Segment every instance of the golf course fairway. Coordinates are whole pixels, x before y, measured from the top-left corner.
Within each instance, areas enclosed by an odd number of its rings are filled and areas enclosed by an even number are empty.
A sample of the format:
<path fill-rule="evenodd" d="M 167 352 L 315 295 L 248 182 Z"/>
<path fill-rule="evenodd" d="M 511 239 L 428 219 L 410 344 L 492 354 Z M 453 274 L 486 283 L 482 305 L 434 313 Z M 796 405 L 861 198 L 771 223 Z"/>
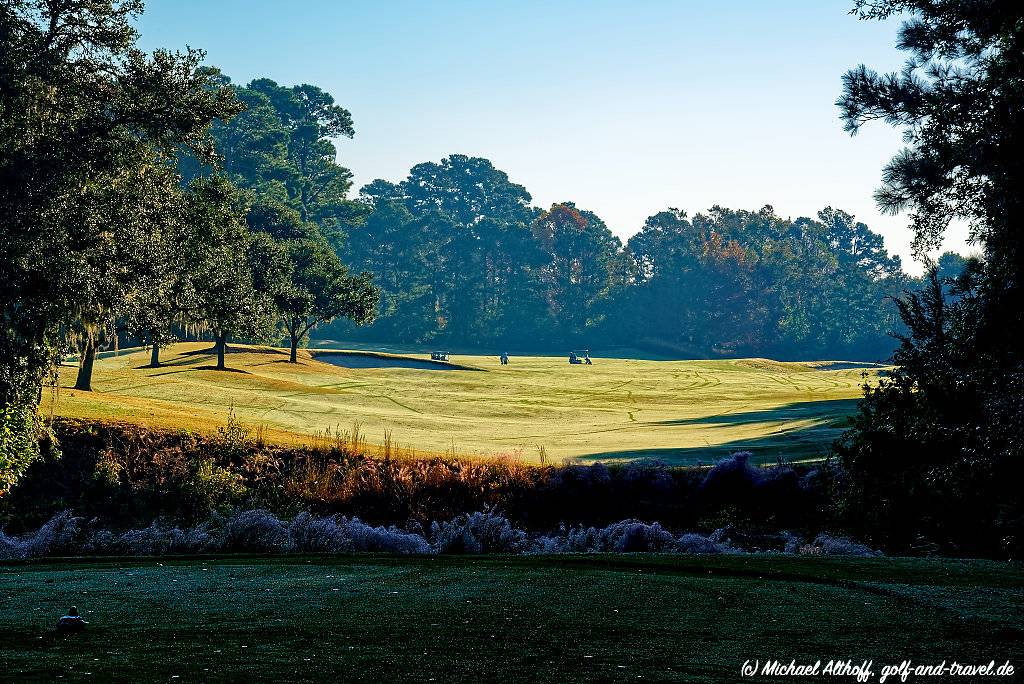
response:
<path fill-rule="evenodd" d="M 289 363 L 286 350 L 231 345 L 225 370 L 217 370 L 208 343 L 181 343 L 163 351 L 163 365 L 150 369 L 148 352 L 139 349 L 97 359 L 91 393 L 73 390 L 76 366 L 66 364 L 60 371 L 60 387 L 45 393 L 44 409 L 59 416 L 139 423 L 151 427 L 211 432 L 225 424 L 231 409 L 243 424 L 278 442 L 303 444 L 358 427 L 370 444 L 391 443 L 419 455 L 453 453 L 462 456 L 507 456 L 531 462 L 577 459 L 583 462 L 657 458 L 674 465 L 708 463 L 737 450 L 750 450 L 759 462 L 812 459 L 824 455 L 856 409 L 864 380 L 875 380 L 879 368 L 838 362 L 788 363 L 759 359 L 677 361 L 595 358 L 593 365 L 569 365 L 564 357 L 513 357 L 506 367 L 494 356 L 452 356 L 450 364 L 430 363 L 429 356 L 302 350 L 297 364 Z"/>

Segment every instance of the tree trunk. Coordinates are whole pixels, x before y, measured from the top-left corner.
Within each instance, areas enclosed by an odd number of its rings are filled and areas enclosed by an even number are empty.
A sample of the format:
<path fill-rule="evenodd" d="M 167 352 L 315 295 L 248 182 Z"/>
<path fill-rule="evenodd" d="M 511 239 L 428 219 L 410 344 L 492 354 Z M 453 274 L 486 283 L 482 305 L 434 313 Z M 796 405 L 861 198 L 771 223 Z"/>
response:
<path fill-rule="evenodd" d="M 297 363 L 297 347 L 299 340 L 294 333 L 290 335 L 291 339 L 290 362 L 293 363 Z"/>
<path fill-rule="evenodd" d="M 215 333 L 215 339 L 216 343 L 215 347 L 217 352 L 217 364 L 216 368 L 219 370 L 226 370 L 225 361 L 226 343 L 227 333 Z"/>
<path fill-rule="evenodd" d="M 150 367 L 156 368 L 160 367 L 160 346 L 158 341 L 154 338 L 151 349 L 151 362 Z"/>
<path fill-rule="evenodd" d="M 91 380 L 97 349 L 97 345 L 92 335 L 89 335 L 86 340 L 85 345 L 81 353 L 79 369 L 74 389 L 84 391 L 91 391 Z"/>

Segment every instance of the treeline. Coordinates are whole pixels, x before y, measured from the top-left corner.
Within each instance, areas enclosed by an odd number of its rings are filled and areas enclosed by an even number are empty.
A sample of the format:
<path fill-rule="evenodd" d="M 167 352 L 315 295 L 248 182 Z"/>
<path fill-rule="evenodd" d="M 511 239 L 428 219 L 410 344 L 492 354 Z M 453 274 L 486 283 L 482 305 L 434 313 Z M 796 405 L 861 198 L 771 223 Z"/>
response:
<path fill-rule="evenodd" d="M 753 212 L 718 207 L 691 217 L 676 208 L 658 212 L 624 246 L 599 217 L 566 201 L 543 211 L 530 205 L 530 195 L 485 159 L 453 155 L 437 163 L 419 164 L 401 184 L 377 181 L 363 188 L 361 198 L 373 209 L 365 221 L 350 230 L 343 257 L 356 268 L 374 273 L 383 297 L 378 322 L 362 331 L 338 324 L 322 334 L 380 340 L 519 347 L 642 347 L 676 355 L 757 355 L 787 358 L 887 358 L 894 347 L 890 334 L 900 323 L 890 298 L 913 284 L 901 270 L 899 259 L 886 254 L 881 237 L 845 212 L 827 208 L 815 218 L 783 219 L 768 206 Z"/>

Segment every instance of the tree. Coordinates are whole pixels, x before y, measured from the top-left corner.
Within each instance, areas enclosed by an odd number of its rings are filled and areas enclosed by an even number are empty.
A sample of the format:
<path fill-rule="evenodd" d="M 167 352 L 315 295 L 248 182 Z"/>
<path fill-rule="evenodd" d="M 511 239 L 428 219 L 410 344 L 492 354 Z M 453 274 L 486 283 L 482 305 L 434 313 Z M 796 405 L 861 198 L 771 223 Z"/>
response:
<path fill-rule="evenodd" d="M 291 357 L 294 362 L 298 343 L 316 326 L 342 316 L 361 323 L 371 320 L 376 301 L 368 277 L 350 277 L 328 245 L 341 250 L 347 231 L 362 222 L 367 212 L 363 205 L 346 199 L 351 185 L 351 171 L 337 163 L 337 150 L 332 139 L 355 135 L 350 112 L 335 104 L 332 96 L 316 86 L 305 84 L 288 88 L 264 78 L 233 90 L 246 107 L 244 114 L 214 126 L 214 137 L 223 159 L 223 171 L 231 181 L 250 192 L 255 201 L 247 216 L 255 241 L 265 243 L 257 255 L 272 262 L 269 267 L 254 270 L 256 291 L 269 295 L 280 314 L 291 343 Z M 279 282 L 257 282 L 271 273 Z M 195 174 L 210 170 L 191 163 Z M 217 74 L 224 84 L 230 80 Z"/>
<path fill-rule="evenodd" d="M 236 188 L 222 176 L 195 179 L 189 186 L 187 223 L 193 227 L 196 240 L 191 247 L 189 269 L 197 294 L 197 307 L 192 316 L 213 332 L 218 370 L 224 370 L 227 343 L 232 336 L 240 335 L 256 339 L 271 339 L 274 335 L 277 312 L 275 302 L 284 281 L 287 265 L 284 253 L 269 236 L 253 236 L 246 225 L 247 206 Z"/>
<path fill-rule="evenodd" d="M 223 173 L 240 187 L 252 191 L 259 201 L 282 203 L 297 211 L 301 219 L 318 225 L 322 233 L 339 248 L 349 228 L 364 219 L 363 206 L 347 199 L 352 173 L 337 162 L 337 149 L 333 140 L 340 137 L 354 137 L 352 114 L 336 104 L 330 94 L 308 83 L 286 88 L 267 78 L 255 79 L 246 86 L 230 86 L 236 96 L 247 107 L 241 115 L 214 125 L 213 133 L 217 149 L 223 159 Z M 193 176 L 210 171 L 190 160 L 188 164 Z M 228 78 L 214 72 L 223 84 L 231 83 Z"/>
<path fill-rule="evenodd" d="M 848 265 L 855 266 L 872 275 L 883 278 L 898 275 L 902 271 L 899 257 L 889 256 L 884 247 L 882 236 L 871 231 L 866 224 L 856 221 L 854 216 L 844 211 L 827 207 L 818 213 L 818 219 L 824 229 L 821 237 L 826 241 L 830 252 L 836 256 L 840 265 Z"/>
<path fill-rule="evenodd" d="M 503 241 L 515 242 L 514 236 L 526 236 L 535 213 L 529 204 L 531 197 L 524 187 L 511 181 L 506 173 L 498 169 L 487 159 L 462 155 L 451 155 L 437 163 L 429 162 L 415 165 L 398 189 L 399 195 L 425 235 L 429 274 L 427 280 L 432 301 L 434 329 L 428 336 L 470 343 L 493 337 L 495 324 L 509 305 L 516 305 L 511 293 L 523 270 L 505 268 L 496 257 Z"/>
<path fill-rule="evenodd" d="M 715 207 L 690 219 L 680 210 L 671 208 L 653 215 L 626 246 L 631 284 L 614 310 L 609 328 L 628 332 L 634 344 L 640 330 L 639 342 L 675 353 L 699 357 L 725 353 L 802 359 L 817 358 L 887 358 L 894 346 L 887 334 L 896 327 L 895 306 L 886 298 L 897 293 L 903 280 L 898 261 L 889 257 L 881 245 L 882 238 L 844 212 L 827 208 L 816 219 L 801 217 L 793 221 L 777 216 L 770 206 L 754 212 Z"/>
<path fill-rule="evenodd" d="M 114 175 L 84 191 L 80 201 L 87 211 L 88 220 L 106 228 L 97 234 L 94 244 L 83 256 L 79 275 L 82 283 L 76 315 L 75 327 L 80 361 L 75 390 L 91 391 L 92 372 L 97 350 L 116 334 L 118 324 L 137 324 L 144 311 L 156 313 L 155 304 L 143 305 L 163 288 L 169 276 L 167 261 L 174 259 L 170 250 L 182 247 L 172 238 L 180 217 L 181 197 L 177 174 L 159 157 L 151 157 L 146 154 Z M 147 328 L 150 335 L 157 335 L 155 323 Z"/>
<path fill-rule="evenodd" d="M 533 235 L 549 255 L 549 261 L 543 268 L 542 278 L 547 285 L 547 299 L 551 315 L 563 332 L 563 339 L 570 340 L 599 324 L 601 317 L 597 309 L 598 302 L 608 295 L 621 246 L 621 242 L 594 213 L 578 211 L 571 202 L 557 204 L 537 218 L 533 225 Z"/>
<path fill-rule="evenodd" d="M 704 289 L 703 240 L 683 210 L 670 208 L 648 217 L 642 229 L 628 240 L 625 251 L 630 267 L 632 286 L 611 321 L 615 329 L 640 332 L 634 344 L 651 345 L 690 356 L 706 355 L 705 324 L 709 302 Z"/>
<path fill-rule="evenodd" d="M 316 327 L 340 317 L 344 317 L 358 324 L 372 322 L 379 304 L 379 294 L 368 272 L 352 277 L 315 225 L 304 222 L 296 212 L 279 205 L 256 205 L 248 212 L 249 228 L 271 239 L 271 247 L 264 249 L 265 254 L 279 249 L 285 262 L 281 268 L 281 280 L 275 291 L 275 304 L 290 340 L 290 362 L 297 363 L 297 349 L 300 342 Z"/>
<path fill-rule="evenodd" d="M 400 186 L 400 192 L 413 216 L 423 216 L 435 211 L 447 217 L 458 227 L 468 229 L 485 218 L 514 223 L 529 223 L 536 215 L 529 205 L 531 197 L 524 187 L 510 181 L 506 173 L 498 169 L 487 159 L 454 154 L 437 163 L 429 162 L 416 165 L 411 170 L 409 176 Z"/>
<path fill-rule="evenodd" d="M 936 272 L 940 280 L 944 282 L 953 282 L 957 280 L 964 274 L 967 269 L 979 264 L 955 252 L 945 252 L 935 261 Z"/>
<path fill-rule="evenodd" d="M 891 334 L 901 330 L 896 307 L 892 301 L 906 282 L 898 257 L 891 257 L 884 248 L 882 238 L 847 212 L 827 207 L 817 213 L 817 220 L 802 217 L 793 222 L 783 238 L 785 257 L 775 266 L 784 308 L 784 319 L 779 331 L 782 344 L 797 344 L 808 355 L 819 358 L 855 358 L 871 360 L 887 360 L 894 348 Z"/>
<path fill-rule="evenodd" d="M 964 374 L 963 369 L 975 365 L 975 351 L 960 333 L 976 305 L 977 290 L 970 277 L 957 283 L 943 280 L 931 267 L 922 288 L 898 301 L 907 332 L 900 335 L 901 344 L 894 356 L 895 368 L 875 387 L 867 386 L 854 428 L 845 435 L 837 448 L 846 474 L 847 487 L 840 500 L 846 523 L 859 535 L 901 553 L 934 548 L 956 555 L 986 555 L 1012 553 L 1015 535 L 1012 503 L 1017 480 L 1003 481 L 1020 467 L 1002 457 L 1009 436 L 1012 445 L 1013 433 L 992 436 L 984 422 L 1008 409 L 1019 417 L 1021 411 L 990 395 L 992 386 Z M 950 299 L 950 288 L 960 296 Z"/>
<path fill-rule="evenodd" d="M 206 75 L 196 71 L 203 53 L 190 50 L 183 54 L 159 50 L 149 57 L 136 49 L 133 18 L 141 12 L 141 1 L 12 0 L 0 4 L 0 214 L 5 218 L 0 225 L 0 317 L 0 405 L 6 428 L 38 425 L 34 416 L 43 381 L 68 347 L 75 327 L 84 321 L 83 313 L 89 311 L 98 253 L 107 248 L 114 223 L 99 210 L 103 203 L 94 200 L 98 185 L 129 176 L 141 159 L 170 162 L 178 147 L 186 147 L 199 158 L 208 158 L 210 150 L 205 134 L 212 119 L 229 117 L 237 108 L 231 93 L 212 86 Z M 3 483 L 11 483 L 18 471 L 3 474 Z"/>
<path fill-rule="evenodd" d="M 375 195 L 372 184 L 363 189 L 363 198 L 372 208 L 365 222 L 352 229 L 344 246 L 342 257 L 354 270 L 372 272 L 375 284 L 379 289 L 381 301 L 373 331 L 378 339 L 401 340 L 420 342 L 434 329 L 435 314 L 429 271 L 431 249 L 428 233 L 406 208 L 404 202 L 384 194 Z M 351 330 L 346 324 L 346 333 L 351 334 Z"/>
<path fill-rule="evenodd" d="M 150 345 L 150 366 L 156 368 L 161 366 L 160 356 L 161 348 L 176 340 L 174 329 L 190 322 L 189 316 L 197 307 L 197 299 L 191 276 L 186 266 L 188 262 L 187 255 L 192 248 L 191 229 L 183 220 L 185 197 L 179 186 L 173 213 L 148 222 L 145 228 L 144 258 L 147 268 L 137 275 L 131 295 L 123 300 L 119 308 L 121 329 L 130 336 Z"/>
<path fill-rule="evenodd" d="M 987 310 L 983 332 L 987 336 L 1005 336 L 1010 325 L 1014 334 L 1021 332 L 1024 279 L 1024 198 L 1018 189 L 1024 185 L 1024 9 L 1017 3 L 983 0 L 966 4 L 925 0 L 857 0 L 855 12 L 861 19 L 883 19 L 904 12 L 912 16 L 901 26 L 897 46 L 911 54 L 902 73 L 882 76 L 861 64 L 843 77 L 844 93 L 837 103 L 847 130 L 853 135 L 866 123 L 879 120 L 904 129 L 907 146 L 886 165 L 876 198 L 883 211 L 909 213 L 916 252 L 921 255 L 938 246 L 951 219 L 959 217 L 970 222 L 971 239 L 984 247 L 988 277 L 981 306 Z"/>
<path fill-rule="evenodd" d="M 216 120 L 209 129 L 217 152 L 217 160 L 199 159 L 187 153 L 179 155 L 178 166 L 186 183 L 198 177 L 220 172 L 237 186 L 251 190 L 263 201 L 288 201 L 288 191 L 283 180 L 290 176 L 287 153 L 288 132 L 269 98 L 263 93 L 247 88 L 232 85 L 231 79 L 216 68 L 203 66 L 198 70 L 208 75 L 212 87 L 229 89 L 243 108 L 241 112 L 225 120 Z"/>
<path fill-rule="evenodd" d="M 372 277 L 367 271 L 357 276 L 349 275 L 332 250 L 325 244 L 314 241 L 298 241 L 288 245 L 288 255 L 291 267 L 290 279 L 278 302 L 285 328 L 290 338 L 290 362 L 297 362 L 297 345 L 318 325 L 343 317 L 361 325 L 373 321 L 379 301 L 379 294 L 372 282 Z"/>
<path fill-rule="evenodd" d="M 910 15 L 899 31 L 898 46 L 911 54 L 902 73 L 882 76 L 862 65 L 844 75 L 844 93 L 837 103 L 848 131 L 855 134 L 867 121 L 880 120 L 903 129 L 907 146 L 885 167 L 876 199 L 884 211 L 908 211 L 919 256 L 937 247 L 951 218 L 968 220 L 973 241 L 983 247 L 983 260 L 970 260 L 954 280 L 943 279 L 933 264 L 923 288 L 902 298 L 899 311 L 907 329 L 895 358 L 899 368 L 876 389 L 867 388 L 854 429 L 846 435 L 839 449 L 850 483 L 844 498 L 846 514 L 861 534 L 885 540 L 892 547 L 903 551 L 930 544 L 952 553 L 1019 556 L 1024 550 L 1024 512 L 1018 484 L 1024 472 L 1024 360 L 1021 341 L 1024 334 L 1024 195 L 1024 5 L 990 0 L 967 3 L 925 1 L 859 0 L 854 11 L 863 19 L 882 19 L 904 12 Z"/>
<path fill-rule="evenodd" d="M 528 226 L 536 214 L 526 190 L 485 159 L 454 155 L 440 161 L 415 165 L 405 181 L 395 184 L 377 180 L 362 189 L 362 201 L 371 210 L 365 222 L 350 229 L 350 239 L 342 254 L 358 268 L 372 271 L 382 290 L 382 312 L 371 334 L 391 333 L 413 341 L 456 340 L 465 343 L 529 338 L 539 326 L 534 315 L 542 313 L 540 292 L 533 272 L 546 258 L 533 240 Z"/>

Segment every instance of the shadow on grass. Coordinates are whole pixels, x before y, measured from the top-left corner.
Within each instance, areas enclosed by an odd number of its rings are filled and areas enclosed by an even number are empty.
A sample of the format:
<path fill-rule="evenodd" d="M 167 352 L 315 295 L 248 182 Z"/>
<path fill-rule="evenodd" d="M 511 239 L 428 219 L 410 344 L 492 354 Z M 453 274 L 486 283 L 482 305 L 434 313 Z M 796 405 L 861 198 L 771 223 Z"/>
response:
<path fill-rule="evenodd" d="M 197 370 L 204 361 L 208 361 L 211 357 L 206 357 L 186 356 L 182 356 L 165 361 L 161 361 L 160 365 L 155 367 L 149 364 L 138 367 L 137 370 L 148 371 L 162 371 L 148 373 L 148 377 L 159 377 L 165 375 L 188 372 L 193 370 Z"/>
<path fill-rule="evenodd" d="M 251 374 L 250 372 L 245 370 L 228 367 L 222 368 L 218 368 L 215 366 L 210 365 L 208 366 L 201 366 L 195 369 L 197 370 L 214 371 L 228 372 L 232 373 L 245 374 Z"/>
<path fill-rule="evenodd" d="M 286 350 L 269 347 L 233 347 L 230 345 L 226 345 L 225 350 L 226 355 L 235 353 L 252 354 L 288 355 Z M 181 356 L 215 355 L 217 352 L 216 346 L 212 347 L 182 352 Z"/>
<path fill-rule="evenodd" d="M 700 417 L 659 421 L 653 424 L 660 425 L 740 425 L 814 419 L 825 421 L 852 415 L 856 412 L 858 399 L 838 399 L 830 400 L 791 403 L 772 409 L 765 409 L 753 411 L 727 413 Z"/>
<path fill-rule="evenodd" d="M 671 466 L 690 466 L 709 465 L 736 452 L 747 451 L 752 453 L 751 463 L 768 464 L 826 458 L 832 445 L 850 425 L 852 415 L 856 412 L 858 399 L 845 399 L 814 402 L 796 402 L 773 409 L 731 413 L 695 418 L 661 421 L 652 425 L 714 425 L 729 426 L 785 423 L 791 421 L 814 421 L 809 425 L 788 428 L 784 425 L 770 433 L 759 437 L 733 440 L 719 444 L 693 447 L 659 448 L 612 451 L 584 455 L 577 458 L 581 462 L 642 460 L 647 459 L 660 460 Z"/>
<path fill-rule="evenodd" d="M 882 373 L 887 368 L 886 364 L 871 362 L 845 361 L 829 361 L 816 364 L 816 369 L 824 371 L 855 370 L 859 369 L 866 370 L 880 370 Z"/>

